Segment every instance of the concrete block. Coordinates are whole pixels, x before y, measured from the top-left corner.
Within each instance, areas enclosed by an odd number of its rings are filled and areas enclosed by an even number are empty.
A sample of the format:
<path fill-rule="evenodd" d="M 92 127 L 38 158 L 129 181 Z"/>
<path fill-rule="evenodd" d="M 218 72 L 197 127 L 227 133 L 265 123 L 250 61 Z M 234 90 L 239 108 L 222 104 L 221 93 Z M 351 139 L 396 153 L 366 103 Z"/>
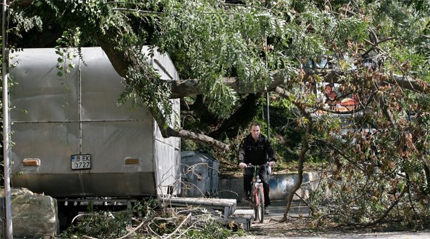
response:
<path fill-rule="evenodd" d="M 56 199 L 52 198 L 53 197 L 33 193 L 27 189 L 23 188 L 13 188 L 11 191 L 11 197 L 13 236 L 19 238 L 39 238 L 56 236 L 59 232 L 58 208 Z M 4 198 L 4 188 L 0 188 L 0 197 Z"/>

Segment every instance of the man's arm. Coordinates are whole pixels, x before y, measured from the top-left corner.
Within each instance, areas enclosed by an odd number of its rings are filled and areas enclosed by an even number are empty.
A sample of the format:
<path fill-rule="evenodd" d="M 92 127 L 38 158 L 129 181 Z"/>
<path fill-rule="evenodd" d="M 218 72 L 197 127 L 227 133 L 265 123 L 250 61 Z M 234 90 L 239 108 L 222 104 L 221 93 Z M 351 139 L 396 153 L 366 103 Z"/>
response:
<path fill-rule="evenodd" d="M 245 151 L 244 146 L 245 142 L 243 141 L 240 146 L 238 152 L 238 163 L 244 163 L 245 155 Z"/>
<path fill-rule="evenodd" d="M 244 145 L 245 143 L 245 139 L 241 144 L 238 151 L 238 164 L 240 168 L 244 168 L 246 167 L 245 158 L 245 149 Z"/>
<path fill-rule="evenodd" d="M 275 153 L 272 147 L 268 138 L 266 138 L 265 145 L 266 152 L 268 157 L 268 161 L 271 167 L 273 167 L 276 161 L 275 154 Z"/>

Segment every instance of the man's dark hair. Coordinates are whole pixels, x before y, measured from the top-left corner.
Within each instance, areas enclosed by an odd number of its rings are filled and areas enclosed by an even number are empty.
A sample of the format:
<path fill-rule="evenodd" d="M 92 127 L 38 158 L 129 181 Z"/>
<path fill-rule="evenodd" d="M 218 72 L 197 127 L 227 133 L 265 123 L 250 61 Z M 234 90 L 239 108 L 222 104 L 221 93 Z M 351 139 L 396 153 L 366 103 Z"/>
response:
<path fill-rule="evenodd" d="M 251 129 L 253 126 L 257 126 L 260 127 L 260 124 L 258 122 L 254 121 L 254 123 L 253 121 L 250 127 Z"/>

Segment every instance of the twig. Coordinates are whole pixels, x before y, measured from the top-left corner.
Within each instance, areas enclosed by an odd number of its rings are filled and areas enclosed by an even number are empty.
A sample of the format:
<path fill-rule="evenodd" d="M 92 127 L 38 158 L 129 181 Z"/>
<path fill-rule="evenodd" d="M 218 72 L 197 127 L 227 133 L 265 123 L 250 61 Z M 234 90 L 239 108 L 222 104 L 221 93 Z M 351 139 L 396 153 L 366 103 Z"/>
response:
<path fill-rule="evenodd" d="M 83 235 L 82 238 L 85 239 L 99 239 L 97 238 L 85 235 Z"/>
<path fill-rule="evenodd" d="M 169 238 L 176 233 L 182 226 L 191 216 L 191 213 L 188 214 L 188 215 L 175 230 L 176 231 L 174 231 L 165 238 L 167 239 Z"/>
<path fill-rule="evenodd" d="M 199 222 L 195 222 L 188 228 L 186 228 L 188 229 L 184 231 L 179 234 L 176 238 L 181 238 L 183 234 L 185 234 L 189 229 L 195 227 L 193 226 Z"/>
<path fill-rule="evenodd" d="M 72 225 L 74 221 L 78 218 L 82 216 L 92 216 L 95 214 L 80 214 L 76 215 L 72 220 L 71 223 Z"/>
<path fill-rule="evenodd" d="M 306 206 L 310 206 L 308 204 L 303 197 L 302 197 L 296 192 L 294 192 L 295 196 L 296 196 L 304 203 L 305 203 Z M 302 186 L 304 185 L 303 183 Z"/>
<path fill-rule="evenodd" d="M 161 238 L 160 234 L 159 236 L 155 231 L 154 232 L 150 226 L 152 223 L 150 223 L 147 227 L 149 230 L 151 232 L 157 236 L 159 238 Z"/>
<path fill-rule="evenodd" d="M 143 226 L 146 221 L 145 220 L 141 222 L 138 226 L 134 228 L 127 234 L 117 239 L 124 239 L 126 238 L 133 233 Z"/>
<path fill-rule="evenodd" d="M 161 15 L 164 13 L 162 12 L 158 12 L 143 10 L 138 9 L 122 8 L 115 8 L 111 9 L 114 11 L 129 12 L 135 12 L 147 15 Z"/>

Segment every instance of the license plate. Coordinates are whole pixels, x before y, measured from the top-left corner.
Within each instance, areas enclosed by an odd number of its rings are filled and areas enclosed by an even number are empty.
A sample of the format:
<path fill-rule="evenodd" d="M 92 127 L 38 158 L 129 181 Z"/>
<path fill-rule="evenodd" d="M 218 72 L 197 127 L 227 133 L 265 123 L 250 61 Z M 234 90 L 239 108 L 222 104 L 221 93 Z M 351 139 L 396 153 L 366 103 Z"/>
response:
<path fill-rule="evenodd" d="M 87 169 L 91 169 L 91 155 L 89 154 L 77 154 L 75 155 L 71 155 L 71 164 L 72 170 L 78 170 Z"/>

